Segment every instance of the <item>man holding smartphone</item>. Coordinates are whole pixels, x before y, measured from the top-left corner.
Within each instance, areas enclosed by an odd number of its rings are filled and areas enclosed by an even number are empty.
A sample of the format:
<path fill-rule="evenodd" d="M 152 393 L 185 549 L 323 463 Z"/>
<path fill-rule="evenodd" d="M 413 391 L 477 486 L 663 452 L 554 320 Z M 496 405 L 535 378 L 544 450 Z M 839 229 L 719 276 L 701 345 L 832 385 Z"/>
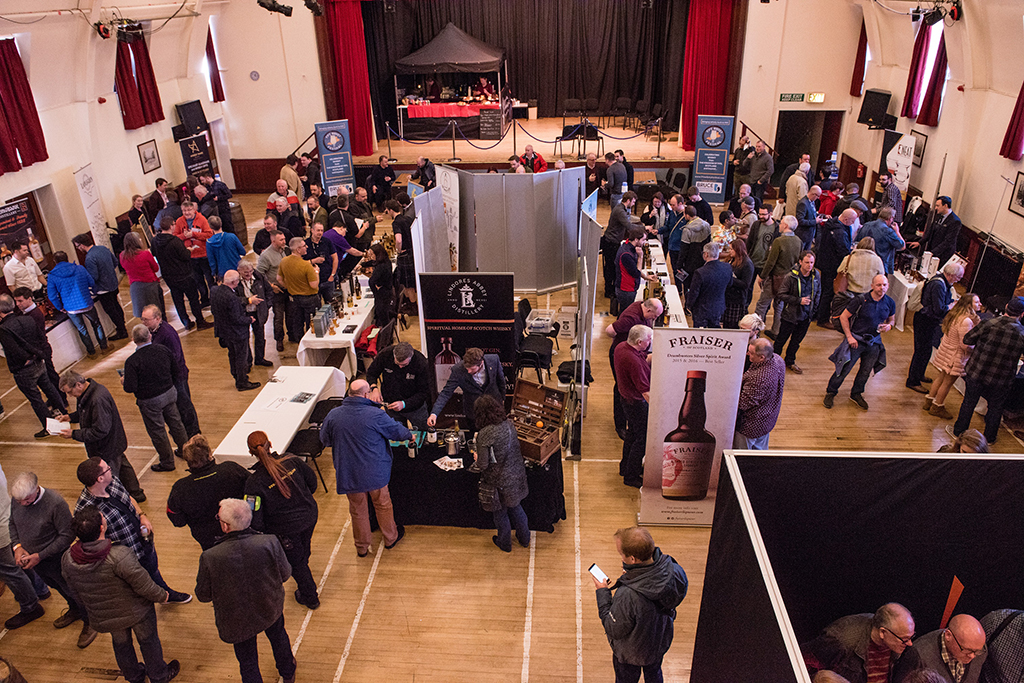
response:
<path fill-rule="evenodd" d="M 623 573 L 613 585 L 595 564 L 590 569 L 594 581 L 599 614 L 612 649 L 616 683 L 637 683 L 642 672 L 646 683 L 659 683 L 663 680 L 661 669 L 662 660 L 671 645 L 676 608 L 685 597 L 688 585 L 686 574 L 673 558 L 656 547 L 649 531 L 639 527 L 618 529 L 615 534 L 616 546 L 623 562 Z"/>

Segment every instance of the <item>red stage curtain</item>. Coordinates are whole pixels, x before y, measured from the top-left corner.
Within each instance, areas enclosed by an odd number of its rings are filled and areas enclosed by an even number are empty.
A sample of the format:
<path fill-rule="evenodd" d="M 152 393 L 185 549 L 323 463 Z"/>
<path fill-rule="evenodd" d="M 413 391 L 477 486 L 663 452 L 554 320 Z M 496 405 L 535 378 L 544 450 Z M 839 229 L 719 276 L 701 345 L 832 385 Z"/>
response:
<path fill-rule="evenodd" d="M 48 155 L 42 128 L 29 82 L 14 39 L 0 40 L 0 99 L 6 119 L 7 133 L 20 155 L 22 167 L 47 159 Z"/>
<path fill-rule="evenodd" d="M 947 56 L 944 37 L 944 32 L 940 36 L 933 70 L 929 82 L 918 116 L 917 123 L 928 126 L 934 127 L 938 125 L 948 68 Z"/>
<path fill-rule="evenodd" d="M 917 104 L 918 94 L 923 86 L 923 79 L 929 47 L 930 28 L 922 22 L 914 46 L 911 66 L 907 84 L 901 116 L 914 119 L 918 116 L 919 108 Z"/>
<path fill-rule="evenodd" d="M 733 4 L 732 0 L 690 0 L 683 68 L 683 89 L 680 137 L 684 149 L 695 150 L 696 121 L 698 115 L 721 115 L 725 113 L 726 86 L 728 77 L 729 51 Z"/>
<path fill-rule="evenodd" d="M 867 60 L 867 48 L 868 46 L 865 22 L 862 19 L 858 48 L 855 60 L 851 85 L 850 95 L 854 97 L 862 97 L 864 88 L 866 64 Z"/>
<path fill-rule="evenodd" d="M 125 130 L 133 130 L 146 125 L 138 90 L 135 80 L 131 50 L 127 43 L 119 40 L 117 44 L 115 71 L 115 87 L 120 105 Z"/>
<path fill-rule="evenodd" d="M 223 102 L 225 98 L 212 35 L 212 31 L 208 29 L 208 35 L 206 45 L 206 54 L 213 102 Z"/>
<path fill-rule="evenodd" d="M 1014 161 L 1020 161 L 1024 156 L 1024 85 L 1022 85 L 1015 107 L 1000 150 L 1000 155 Z"/>
<path fill-rule="evenodd" d="M 135 65 L 135 75 L 141 102 L 141 106 L 146 125 L 165 119 L 162 104 L 155 76 L 145 40 L 140 31 L 136 39 L 130 42 Z"/>
<path fill-rule="evenodd" d="M 360 0 L 330 0 L 325 8 L 336 70 L 337 88 L 341 118 L 348 119 L 352 154 L 359 156 L 372 155 L 375 144 L 371 110 L 371 103 L 366 50 Z"/>

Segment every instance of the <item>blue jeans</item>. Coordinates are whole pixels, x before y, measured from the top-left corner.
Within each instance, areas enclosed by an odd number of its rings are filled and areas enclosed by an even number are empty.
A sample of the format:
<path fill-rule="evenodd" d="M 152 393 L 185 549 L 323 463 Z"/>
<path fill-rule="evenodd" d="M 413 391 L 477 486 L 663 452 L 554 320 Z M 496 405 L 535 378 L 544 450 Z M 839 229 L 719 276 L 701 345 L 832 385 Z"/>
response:
<path fill-rule="evenodd" d="M 511 508 L 502 507 L 492 512 L 497 531 L 498 542 L 503 547 L 509 547 L 511 543 L 511 527 L 515 526 L 517 539 L 521 545 L 528 545 L 530 541 L 530 532 L 526 515 L 520 503 Z"/>
<path fill-rule="evenodd" d="M 868 380 L 882 350 L 882 343 L 869 344 L 862 342 L 858 342 L 858 347 L 850 349 L 851 356 L 850 360 L 839 374 L 833 374 L 828 383 L 827 394 L 837 394 L 840 387 L 845 379 L 859 359 L 860 365 L 851 390 L 851 396 L 862 394 Z"/>
<path fill-rule="evenodd" d="M 95 334 L 101 349 L 107 349 L 107 341 L 96 308 L 93 307 L 85 311 L 78 313 L 66 313 L 76 328 L 87 351 L 90 355 L 95 353 L 95 347 L 84 322 L 88 320 Z"/>
<path fill-rule="evenodd" d="M 296 661 L 292 653 L 288 635 L 284 625 L 284 618 L 283 614 L 276 622 L 264 631 L 270 643 L 278 672 L 286 680 L 296 672 Z M 258 660 L 257 635 L 233 645 L 236 657 L 239 663 L 242 683 L 262 683 L 263 679 L 261 675 Z"/>
<path fill-rule="evenodd" d="M 657 663 L 648 665 L 637 665 L 627 664 L 619 661 L 613 656 L 613 666 L 615 673 L 615 683 L 636 683 L 640 680 L 641 672 L 643 673 L 645 683 L 663 683 L 663 678 L 661 667 L 661 657 Z"/>
<path fill-rule="evenodd" d="M 32 582 L 20 566 L 15 563 L 12 547 L 12 543 L 0 549 L 0 578 L 11 590 L 23 613 L 35 609 L 38 605 L 38 600 Z"/>
<path fill-rule="evenodd" d="M 744 450 L 767 450 L 769 441 L 770 433 L 759 437 L 748 437 L 742 434 L 738 431 L 734 432 L 733 448 Z"/>
<path fill-rule="evenodd" d="M 165 683 L 167 676 L 167 665 L 163 657 L 162 647 L 158 634 L 155 608 L 150 605 L 147 615 L 140 621 L 128 628 L 112 631 L 111 635 L 115 659 L 125 679 L 131 683 L 143 683 L 147 675 L 152 683 Z M 133 631 L 146 666 L 140 666 L 132 638 Z"/>
<path fill-rule="evenodd" d="M 53 405 L 61 407 L 61 412 L 66 413 L 66 403 L 56 387 L 54 387 L 46 372 L 45 366 L 42 361 L 34 361 L 34 362 L 14 372 L 13 376 L 16 384 L 28 400 L 37 417 L 44 428 L 50 413 L 46 406 L 43 396 Z"/>
<path fill-rule="evenodd" d="M 138 559 L 140 566 L 145 569 L 155 583 L 169 593 L 175 592 L 166 583 L 159 570 L 158 563 L 158 558 L 153 543 L 144 541 L 143 544 L 144 549 L 143 553 Z"/>

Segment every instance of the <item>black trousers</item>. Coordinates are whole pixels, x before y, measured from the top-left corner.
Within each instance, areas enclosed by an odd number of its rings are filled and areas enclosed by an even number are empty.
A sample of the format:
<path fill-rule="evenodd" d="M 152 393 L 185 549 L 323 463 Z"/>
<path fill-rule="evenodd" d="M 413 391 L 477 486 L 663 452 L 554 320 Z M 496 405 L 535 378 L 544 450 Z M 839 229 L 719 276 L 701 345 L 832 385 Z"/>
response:
<path fill-rule="evenodd" d="M 633 485 L 640 485 L 643 480 L 643 461 L 646 448 L 646 436 L 648 419 L 649 405 L 646 401 L 630 401 L 623 399 L 627 418 L 626 438 L 623 444 L 622 457 L 620 465 L 620 471 L 626 484 Z"/>
<path fill-rule="evenodd" d="M 273 314 L 274 318 L 273 323 L 274 337 L 276 341 L 284 341 L 286 322 L 288 318 L 288 312 L 290 307 L 288 291 L 282 290 L 279 292 L 273 292 L 271 299 Z M 300 339 L 290 339 L 293 343 L 297 343 Z"/>
<path fill-rule="evenodd" d="M 168 282 L 171 297 L 180 320 L 187 328 L 192 324 L 185 303 L 186 296 L 193 315 L 197 321 L 203 319 L 202 307 L 200 295 L 194 279 L 184 281 Z"/>
<path fill-rule="evenodd" d="M 177 398 L 176 402 L 181 419 L 189 438 L 201 433 L 198 420 L 197 412 L 192 401 L 187 376 L 178 382 L 175 386 L 177 393 Z"/>
<path fill-rule="evenodd" d="M 610 347 L 609 352 L 609 359 L 613 377 L 613 408 L 613 418 L 616 431 L 621 434 L 625 432 L 627 419 L 623 400 L 618 390 L 614 366 L 614 347 Z"/>
<path fill-rule="evenodd" d="M 941 326 L 941 321 L 924 314 L 922 310 L 915 313 L 913 321 L 914 351 L 910 365 L 906 383 L 907 387 L 920 385 L 924 378 L 937 336 L 937 332 Z"/>
<path fill-rule="evenodd" d="M 66 413 L 67 409 L 62 397 L 48 376 L 43 361 L 36 361 L 12 374 L 16 384 L 29 401 L 32 408 L 41 424 L 45 429 L 47 418 L 51 416 L 43 396 L 54 405 L 60 406 L 61 412 Z"/>
<path fill-rule="evenodd" d="M 312 317 L 318 309 L 320 301 L 318 293 L 311 295 L 295 295 L 291 296 L 290 306 L 289 337 L 297 342 L 303 337 L 310 324 Z"/>
<path fill-rule="evenodd" d="M 789 346 L 784 356 L 785 364 L 788 366 L 795 364 L 796 356 L 800 346 L 808 331 L 811 320 L 810 317 L 802 321 L 795 323 L 782 319 L 779 332 L 775 342 L 775 352 L 781 356 L 787 341 L 789 341 Z"/>
<path fill-rule="evenodd" d="M 292 534 L 278 536 L 285 554 L 292 568 L 292 576 L 296 582 L 300 596 L 305 603 L 313 602 L 318 599 L 317 586 L 312 576 L 308 563 L 311 552 L 311 538 L 315 528 L 315 523 L 305 530 Z"/>
<path fill-rule="evenodd" d="M 61 554 L 41 560 L 32 570 L 42 579 L 46 585 L 56 590 L 65 600 L 70 608 L 79 614 L 84 624 L 88 624 L 88 616 L 84 607 L 75 600 L 63 576 L 61 566 Z"/>
<path fill-rule="evenodd" d="M 127 334 L 124 312 L 118 300 L 118 291 L 112 291 L 97 295 L 97 300 L 104 310 L 115 326 L 115 333 L 118 335 Z"/>
<path fill-rule="evenodd" d="M 235 381 L 236 388 L 240 388 L 249 383 L 248 374 L 248 364 L 249 352 L 248 335 L 243 339 L 222 340 L 228 351 L 229 362 L 231 373 Z"/>
<path fill-rule="evenodd" d="M 285 629 L 283 613 L 277 621 L 263 632 L 270 642 L 277 669 L 282 678 L 288 678 L 294 675 L 296 670 L 296 661 L 292 653 L 288 635 Z M 258 660 L 257 635 L 232 645 L 239 664 L 242 683 L 263 683 Z"/>
<path fill-rule="evenodd" d="M 192 257 L 191 262 L 196 283 L 203 306 L 208 306 L 210 291 L 216 284 L 208 258 L 204 256 L 202 257 Z"/>
<path fill-rule="evenodd" d="M 253 354 L 256 361 L 261 361 L 265 360 L 265 348 L 266 344 L 265 331 L 265 322 L 259 322 L 257 314 L 255 319 L 251 324 L 253 339 Z M 254 311 L 252 315 L 256 315 Z"/>

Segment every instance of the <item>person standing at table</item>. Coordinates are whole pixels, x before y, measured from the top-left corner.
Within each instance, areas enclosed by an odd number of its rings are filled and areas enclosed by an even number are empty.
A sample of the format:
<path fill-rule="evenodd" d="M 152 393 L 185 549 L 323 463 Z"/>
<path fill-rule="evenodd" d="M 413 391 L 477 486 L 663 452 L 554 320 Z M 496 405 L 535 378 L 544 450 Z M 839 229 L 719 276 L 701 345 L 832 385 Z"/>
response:
<path fill-rule="evenodd" d="M 212 324 L 206 321 L 204 317 L 198 288 L 192 271 L 191 256 L 181 239 L 173 235 L 174 222 L 168 217 L 159 224 L 159 233 L 155 235 L 152 244 L 152 252 L 159 264 L 160 272 L 168 286 L 179 319 L 186 329 L 196 328 L 200 330 L 211 328 Z M 195 322 L 189 318 L 185 302 L 187 297 Z"/>
<path fill-rule="evenodd" d="M 483 395 L 475 401 L 474 412 L 479 429 L 474 456 L 476 466 L 481 472 L 480 483 L 492 487 L 494 493 L 491 500 L 482 503 L 485 511 L 492 512 L 497 532 L 492 538 L 493 543 L 504 552 L 511 552 L 511 529 L 514 524 L 517 542 L 523 547 L 530 547 L 531 534 L 527 518 L 520 502 L 529 494 L 524 462 L 515 427 L 504 411 L 504 406 L 488 395 Z"/>
<path fill-rule="evenodd" d="M 383 404 L 388 415 L 403 424 L 407 420 L 417 429 L 425 430 L 430 392 L 430 369 L 426 357 L 406 342 L 400 342 L 379 351 L 366 372 L 366 381 L 372 385 L 380 385 L 369 397 Z"/>
<path fill-rule="evenodd" d="M 386 155 L 379 155 L 378 164 L 371 172 L 368 183 L 372 202 L 379 208 L 383 208 L 385 202 L 391 199 L 391 188 L 397 177 L 396 172 L 389 165 L 389 161 Z"/>
<path fill-rule="evenodd" d="M 19 287 L 26 287 L 35 294 L 41 294 L 46 285 L 46 278 L 42 273 L 37 262 L 33 259 L 27 241 L 19 240 L 11 243 L 12 256 L 3 267 L 5 281 L 10 292 Z"/>
<path fill-rule="evenodd" d="M 150 304 L 158 305 L 163 311 L 164 305 L 163 293 L 159 277 L 160 269 L 152 253 L 143 247 L 141 239 L 137 233 L 130 233 L 124 236 L 124 249 L 120 256 L 120 262 L 128 277 L 130 284 L 130 295 L 134 317 L 140 317 L 143 308 Z"/>
<path fill-rule="evenodd" d="M 55 266 L 50 272 L 47 284 L 48 297 L 55 308 L 65 312 L 77 330 L 80 338 L 90 356 L 94 355 L 96 350 L 86 325 L 87 319 L 91 326 L 101 350 L 108 349 L 108 342 L 93 301 L 92 293 L 96 286 L 92 277 L 84 266 L 69 263 L 67 254 L 61 250 L 54 253 Z"/>
<path fill-rule="evenodd" d="M 631 327 L 626 341 L 616 346 L 613 359 L 613 366 L 618 390 L 621 395 L 626 415 L 627 425 L 619 468 L 620 475 L 627 486 L 641 488 L 643 481 L 643 460 L 646 448 L 646 438 L 649 409 L 651 367 L 648 358 L 653 332 L 652 328 L 645 324 L 638 324 Z"/>
<path fill-rule="evenodd" d="M 256 268 L 266 279 L 270 286 L 272 293 L 271 303 L 274 319 L 272 324 L 278 352 L 284 352 L 285 322 L 288 316 L 289 304 L 289 298 L 287 290 L 280 286 L 277 279 L 279 266 L 287 253 L 286 233 L 274 229 L 270 234 L 271 241 L 269 247 L 260 254 Z M 293 343 L 297 343 L 299 339 L 290 339 Z"/>
<path fill-rule="evenodd" d="M 235 290 L 250 321 L 253 338 L 253 347 L 254 365 L 267 367 L 272 367 L 273 363 L 265 359 L 265 328 L 269 313 L 269 309 L 272 292 L 269 284 L 263 274 L 256 271 L 251 262 L 243 260 L 238 265 L 239 283 Z"/>
<path fill-rule="evenodd" d="M 309 326 L 312 317 L 319 306 L 320 268 L 304 258 L 309 248 L 302 237 L 293 237 L 289 244 L 291 254 L 283 258 L 278 268 L 277 281 L 278 285 L 288 291 L 291 305 L 290 336 L 297 340 L 301 340 Z"/>
<path fill-rule="evenodd" d="M 637 297 L 637 293 L 641 286 L 641 281 L 656 282 L 658 278 L 652 274 L 644 275 L 639 266 L 641 244 L 645 238 L 645 230 L 637 225 L 631 225 L 626 231 L 625 238 L 619 247 L 615 259 L 616 271 L 615 293 L 618 304 L 618 310 L 623 310 L 633 303 Z"/>
<path fill-rule="evenodd" d="M 500 359 L 497 354 L 484 354 L 481 349 L 473 347 L 466 350 L 463 356 L 461 364 L 456 364 L 452 369 L 446 384 L 437 397 L 427 421 L 428 426 L 432 427 L 436 425 L 437 417 L 454 394 L 456 388 L 461 388 L 463 393 L 463 407 L 470 431 L 475 431 L 473 415 L 473 405 L 478 397 L 488 393 L 504 405 L 506 390 L 506 383 Z"/>
<path fill-rule="evenodd" d="M 72 242 L 79 253 L 84 254 L 84 266 L 94 280 L 96 297 L 115 327 L 115 334 L 107 338 L 111 341 L 129 338 L 125 325 L 124 311 L 118 299 L 119 278 L 117 272 L 117 260 L 111 251 L 103 245 L 96 245 L 91 234 L 87 232 L 74 236 Z"/>
<path fill-rule="evenodd" d="M 329 412 L 321 427 L 320 436 L 322 445 L 331 447 L 336 473 L 337 493 L 347 495 L 355 545 L 360 558 L 368 554 L 372 540 L 369 517 L 369 501 L 373 504 L 386 549 L 394 548 L 404 535 L 404 526 L 396 525 L 388 487 L 392 466 L 392 455 L 388 440 L 401 441 L 413 438 L 410 431 L 380 410 L 380 404 L 369 398 L 370 384 L 364 380 L 353 380 L 342 404 Z"/>
<path fill-rule="evenodd" d="M 58 388 L 58 392 L 64 394 L 60 387 L 60 378 L 53 364 L 53 351 L 46 333 L 46 323 L 44 311 L 36 304 L 31 291 L 24 287 L 13 290 L 13 297 L 17 308 L 21 314 L 30 318 L 36 325 L 42 336 L 43 345 L 40 349 L 44 355 L 43 361 L 47 375 L 54 386 Z M 50 409 L 59 411 L 61 406 L 53 402 L 47 397 L 47 405 Z M 0 415 L 3 411 L 0 406 Z"/>
<path fill-rule="evenodd" d="M 318 506 L 314 497 L 317 484 L 316 474 L 299 458 L 287 455 L 278 457 L 264 431 L 253 431 L 248 438 L 247 443 L 250 453 L 258 459 L 245 485 L 245 498 L 254 512 L 252 523 L 257 530 L 276 535 L 292 568 L 292 573 L 297 585 L 295 601 L 309 609 L 317 609 L 320 604 L 317 587 L 309 568 L 311 540 L 318 518 Z"/>
<path fill-rule="evenodd" d="M 369 252 L 373 257 L 372 265 L 373 269 L 368 281 L 368 285 L 373 295 L 374 301 L 374 325 L 382 328 L 388 324 L 395 316 L 393 300 L 394 294 L 394 280 L 391 261 L 384 247 L 379 242 L 370 246 Z"/>
<path fill-rule="evenodd" d="M 339 259 L 333 244 L 329 240 L 324 239 L 325 221 L 318 219 L 311 223 L 311 236 L 305 240 L 307 248 L 303 258 L 318 268 L 319 280 L 319 296 L 325 305 L 333 299 L 335 286 L 334 282 L 337 271 Z"/>
<path fill-rule="evenodd" d="M 187 442 L 183 450 L 183 456 L 187 463 L 190 475 L 175 482 L 168 497 L 166 513 L 168 518 L 175 527 L 188 526 L 192 536 L 204 550 L 211 548 L 222 534 L 216 518 L 219 502 L 227 498 L 243 499 L 245 486 L 250 473 L 236 462 L 229 460 L 218 464 L 204 435 L 196 435 Z"/>
<path fill-rule="evenodd" d="M 260 386 L 260 382 L 249 381 L 249 329 L 254 319 L 252 315 L 247 314 L 241 300 L 236 292 L 240 279 L 238 271 L 230 270 L 225 273 L 223 283 L 214 287 L 211 297 L 211 310 L 214 316 L 215 334 L 219 339 L 221 344 L 228 350 L 229 363 L 236 388 L 240 392 L 254 389 Z"/>
<path fill-rule="evenodd" d="M 642 302 L 635 302 L 621 312 L 616 321 L 606 327 L 605 334 L 612 339 L 609 351 L 609 360 L 613 376 L 616 384 L 613 388 L 613 414 L 616 431 L 621 440 L 625 440 L 627 425 L 625 409 L 615 376 L 614 352 L 618 345 L 627 341 L 630 331 L 634 325 L 642 324 L 653 328 L 653 321 L 663 314 L 663 305 L 659 299 L 649 298 Z"/>

